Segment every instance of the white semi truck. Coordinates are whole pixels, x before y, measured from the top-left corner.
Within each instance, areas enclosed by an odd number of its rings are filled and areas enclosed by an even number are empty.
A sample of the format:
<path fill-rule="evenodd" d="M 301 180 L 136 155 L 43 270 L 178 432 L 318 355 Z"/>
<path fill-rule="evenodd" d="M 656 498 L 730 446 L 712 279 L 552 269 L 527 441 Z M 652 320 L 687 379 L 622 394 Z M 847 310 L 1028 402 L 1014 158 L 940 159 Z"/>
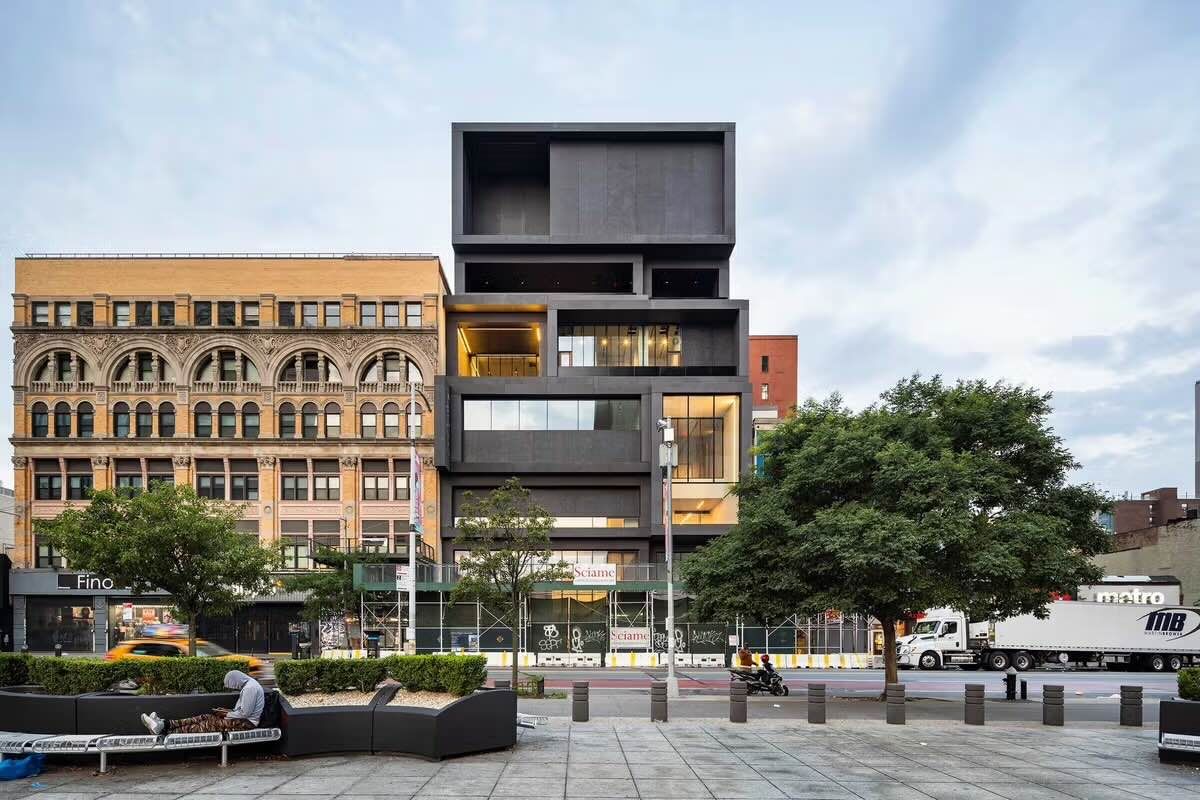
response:
<path fill-rule="evenodd" d="M 969 622 L 962 613 L 951 609 L 933 609 L 917 622 L 912 633 L 897 639 L 898 665 L 932 670 L 954 665 L 969 669 L 980 668 L 1029 670 L 1048 663 L 1067 665 L 1171 671 L 1200 662 L 1200 609 L 1192 607 L 1079 601 L 1056 601 L 1049 604 L 1046 619 L 1023 615 L 996 622 Z"/>

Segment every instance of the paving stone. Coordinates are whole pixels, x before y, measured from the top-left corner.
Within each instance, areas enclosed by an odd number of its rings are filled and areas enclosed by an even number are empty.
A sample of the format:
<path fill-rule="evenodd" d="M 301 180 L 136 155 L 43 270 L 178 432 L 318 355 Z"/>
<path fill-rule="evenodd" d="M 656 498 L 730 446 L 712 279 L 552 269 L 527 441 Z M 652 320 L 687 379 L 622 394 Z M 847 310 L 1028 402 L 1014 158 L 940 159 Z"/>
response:
<path fill-rule="evenodd" d="M 574 798 L 610 797 L 615 798 L 635 798 L 639 796 L 633 779 L 593 778 L 581 778 L 567 777 L 566 797 L 570 800 Z"/>
<path fill-rule="evenodd" d="M 281 775 L 273 777 L 258 775 L 256 776 L 241 776 L 226 778 L 196 791 L 197 794 L 258 795 L 271 791 L 288 780 L 291 775 Z"/>
<path fill-rule="evenodd" d="M 1012 783 L 984 784 L 976 784 L 982 788 L 1009 800 L 1071 800 L 1072 796 L 1044 785 L 1031 783 L 1026 784 Z"/>
<path fill-rule="evenodd" d="M 751 800 L 773 798 L 782 798 L 786 796 L 773 784 L 765 780 L 744 780 L 715 778 L 705 778 L 704 783 L 715 798 L 719 800 L 746 798 Z"/>
<path fill-rule="evenodd" d="M 491 798 L 536 798 L 540 800 L 560 800 L 564 797 L 566 781 L 564 777 L 540 778 L 518 777 L 501 777 L 496 784 L 491 793 Z"/>
<path fill-rule="evenodd" d="M 641 797 L 668 798 L 708 798 L 712 797 L 705 784 L 700 779 L 644 778 L 639 778 L 635 780 L 637 791 Z"/>
<path fill-rule="evenodd" d="M 930 800 L 928 795 L 909 786 L 894 782 L 846 782 L 841 784 L 852 793 L 850 796 L 867 800 Z"/>
<path fill-rule="evenodd" d="M 852 800 L 857 797 L 849 790 L 836 782 L 825 780 L 806 781 L 800 780 L 781 780 L 773 782 L 785 797 L 800 800 Z"/>
<path fill-rule="evenodd" d="M 359 779 L 342 793 L 345 794 L 415 794 L 432 778 L 429 776 L 375 776 Z"/>

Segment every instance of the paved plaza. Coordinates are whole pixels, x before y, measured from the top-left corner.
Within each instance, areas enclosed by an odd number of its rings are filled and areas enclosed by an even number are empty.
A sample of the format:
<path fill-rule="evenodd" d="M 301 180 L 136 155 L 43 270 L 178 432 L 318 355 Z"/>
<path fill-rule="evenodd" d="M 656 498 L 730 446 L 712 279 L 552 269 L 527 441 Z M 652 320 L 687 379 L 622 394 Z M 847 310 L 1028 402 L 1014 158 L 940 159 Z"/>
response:
<path fill-rule="evenodd" d="M 853 798 L 896 800 L 939 798 L 1007 798 L 1011 800 L 1114 800 L 1200 798 L 1200 769 L 1158 764 L 1154 731 L 1096 724 L 1054 729 L 1016 723 L 977 728 L 939 721 L 889 727 L 879 722 L 847 721 L 819 727 L 797 722 L 764 722 L 748 725 L 690 720 L 659 725 L 629 719 L 577 724 L 555 718 L 538 730 L 524 730 L 515 749 L 435 763 L 407 757 L 356 755 L 294 759 L 241 757 L 223 770 L 210 758 L 137 765 L 130 756 L 108 775 L 93 775 L 94 761 L 78 766 L 54 765 L 35 781 L 0 782 L 0 799 L 32 797 L 41 800 L 105 800 L 297 798 L 521 798 L 551 800 L 558 798 Z"/>

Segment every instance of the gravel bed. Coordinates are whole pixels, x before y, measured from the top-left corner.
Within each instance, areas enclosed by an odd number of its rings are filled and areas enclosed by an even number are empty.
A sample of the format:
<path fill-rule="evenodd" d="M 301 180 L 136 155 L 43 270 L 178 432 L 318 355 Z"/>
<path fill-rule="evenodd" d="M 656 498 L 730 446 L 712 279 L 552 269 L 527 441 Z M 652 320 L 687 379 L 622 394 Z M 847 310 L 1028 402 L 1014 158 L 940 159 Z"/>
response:
<path fill-rule="evenodd" d="M 287 696 L 288 703 L 295 708 L 327 706 L 367 706 L 375 696 L 375 692 L 342 691 L 333 693 L 308 693 L 296 696 Z"/>
<path fill-rule="evenodd" d="M 447 693 L 422 691 L 412 692 L 400 689 L 388 704 L 394 706 L 410 706 L 440 709 L 459 699 L 457 695 Z"/>

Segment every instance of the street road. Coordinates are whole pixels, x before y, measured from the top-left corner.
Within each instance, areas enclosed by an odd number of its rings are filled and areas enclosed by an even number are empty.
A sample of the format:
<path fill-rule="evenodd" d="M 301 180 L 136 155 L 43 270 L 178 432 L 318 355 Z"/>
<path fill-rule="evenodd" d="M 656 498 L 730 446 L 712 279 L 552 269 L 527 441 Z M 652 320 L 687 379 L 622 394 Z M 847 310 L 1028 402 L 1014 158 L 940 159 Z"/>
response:
<path fill-rule="evenodd" d="M 1040 698 L 1043 684 L 1064 685 L 1067 697 L 1084 698 L 1108 698 L 1119 693 L 1120 685 L 1141 685 L 1147 699 L 1173 696 L 1176 692 L 1176 675 L 1169 673 L 1053 670 L 1018 673 L 1018 681 L 1026 679 L 1030 698 Z M 530 668 L 521 672 L 545 676 L 547 689 L 569 690 L 572 681 L 588 680 L 592 694 L 631 692 L 647 693 L 652 680 L 665 678 L 666 670 L 636 669 L 556 669 Z M 899 674 L 909 697 L 961 699 L 965 683 L 984 683 L 987 697 L 1004 697 L 1003 672 L 957 670 L 934 671 L 906 670 Z M 883 691 L 883 670 L 781 670 L 789 689 L 803 697 L 803 686 L 810 682 L 825 683 L 830 696 L 847 697 L 878 695 Z M 682 695 L 727 695 L 729 676 L 726 670 L 681 668 L 677 671 Z M 507 678 L 510 672 L 505 669 L 489 669 L 489 678 Z"/>

